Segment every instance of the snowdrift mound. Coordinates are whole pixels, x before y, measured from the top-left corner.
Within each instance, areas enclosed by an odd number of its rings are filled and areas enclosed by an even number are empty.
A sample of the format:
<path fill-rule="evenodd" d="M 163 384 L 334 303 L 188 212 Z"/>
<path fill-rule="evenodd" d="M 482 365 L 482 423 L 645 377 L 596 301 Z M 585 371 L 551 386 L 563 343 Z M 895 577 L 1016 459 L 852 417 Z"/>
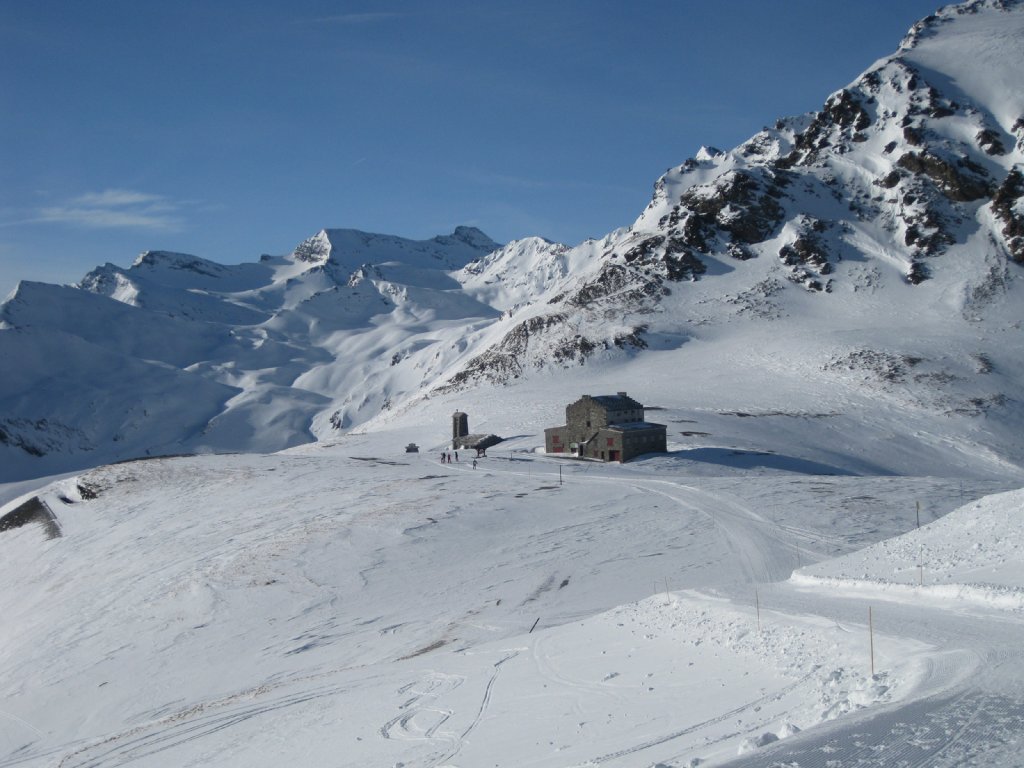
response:
<path fill-rule="evenodd" d="M 1024 540 L 1024 489 L 986 497 L 963 507 L 936 521 L 903 535 L 876 544 L 846 556 L 807 567 L 793 574 L 791 581 L 799 586 L 877 593 L 881 598 L 895 600 L 956 599 L 1024 612 L 1024 552 L 1019 544 Z"/>

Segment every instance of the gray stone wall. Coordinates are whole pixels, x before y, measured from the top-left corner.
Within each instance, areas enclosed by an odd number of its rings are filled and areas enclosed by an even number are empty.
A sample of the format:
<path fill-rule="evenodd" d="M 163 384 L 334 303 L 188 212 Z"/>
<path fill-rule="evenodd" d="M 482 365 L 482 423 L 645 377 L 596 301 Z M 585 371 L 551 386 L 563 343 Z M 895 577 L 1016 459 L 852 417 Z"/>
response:
<path fill-rule="evenodd" d="M 631 429 L 616 428 L 616 424 L 635 424 L 644 421 L 644 406 L 621 392 L 614 396 L 584 396 L 566 407 L 566 425 L 545 429 L 545 450 L 549 453 L 572 453 L 572 443 L 580 444 L 579 455 L 607 461 L 626 461 L 640 454 L 667 451 L 666 428 L 660 425 L 653 425 L 649 428 Z"/>
<path fill-rule="evenodd" d="M 452 417 L 452 444 L 453 448 L 459 447 L 460 438 L 462 438 L 469 434 L 468 415 L 462 412 L 456 411 Z"/>
<path fill-rule="evenodd" d="M 566 453 L 570 452 L 569 444 L 570 442 L 567 436 L 567 430 L 565 426 L 551 428 L 545 429 L 545 451 L 548 453 Z"/>

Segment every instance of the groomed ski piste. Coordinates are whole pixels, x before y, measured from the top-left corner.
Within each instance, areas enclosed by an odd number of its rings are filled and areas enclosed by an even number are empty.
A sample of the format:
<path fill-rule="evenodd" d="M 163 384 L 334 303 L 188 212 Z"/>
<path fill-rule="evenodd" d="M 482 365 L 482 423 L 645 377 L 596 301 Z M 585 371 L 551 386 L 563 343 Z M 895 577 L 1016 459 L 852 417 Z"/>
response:
<path fill-rule="evenodd" d="M 440 462 L 445 424 L 377 431 L 273 454 L 164 458 L 110 465 L 54 481 L 37 490 L 5 485 L 3 514 L 35 495 L 55 512 L 59 536 L 31 524 L 1 533 L 0 766 L 470 766 L 1018 766 L 1024 723 L 1024 562 L 1020 550 L 1024 493 L 999 480 L 811 473 L 806 462 L 779 460 L 752 467 L 750 453 L 728 450 L 701 471 L 701 449 L 670 441 L 670 453 L 619 466 L 544 455 L 538 433 L 514 435 L 474 465 L 465 451 L 452 464 Z M 410 439 L 420 442 L 420 454 L 402 451 Z"/>

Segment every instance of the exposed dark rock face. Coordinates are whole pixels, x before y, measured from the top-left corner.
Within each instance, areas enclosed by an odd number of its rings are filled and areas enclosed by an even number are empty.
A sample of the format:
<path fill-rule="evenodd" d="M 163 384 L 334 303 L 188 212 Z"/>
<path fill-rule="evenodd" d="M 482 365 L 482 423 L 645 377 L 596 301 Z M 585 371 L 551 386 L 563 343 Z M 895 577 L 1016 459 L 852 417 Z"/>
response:
<path fill-rule="evenodd" d="M 653 268 L 655 274 L 659 274 L 670 281 L 695 280 L 706 271 L 706 266 L 699 260 L 681 237 L 656 235 L 642 241 L 628 250 L 623 255 L 624 260 L 636 269 L 645 267 Z"/>
<path fill-rule="evenodd" d="M 599 301 L 614 296 L 616 303 L 628 303 L 636 309 L 648 306 L 653 298 L 659 296 L 662 292 L 661 281 L 655 276 L 642 275 L 642 271 L 607 260 L 595 278 L 583 284 L 578 291 L 568 299 L 568 304 L 579 308 L 590 307 Z"/>
<path fill-rule="evenodd" d="M 46 419 L 5 418 L 0 420 L 0 444 L 9 445 L 35 457 L 42 457 L 52 453 L 58 453 L 71 448 L 75 450 L 90 450 L 94 447 L 85 437 L 81 430 Z"/>
<path fill-rule="evenodd" d="M 901 383 L 907 381 L 911 371 L 922 363 L 922 358 L 912 355 L 899 355 L 889 352 L 865 349 L 853 351 L 841 358 L 835 359 L 824 366 L 824 370 L 860 371 L 868 373 L 879 381 L 889 383 Z"/>
<path fill-rule="evenodd" d="M 1011 259 L 1018 264 L 1024 264 L 1024 177 L 1019 168 L 1014 168 L 1007 176 L 993 197 L 992 207 L 995 217 L 1002 225 L 1002 233 Z"/>
<path fill-rule="evenodd" d="M 800 284 L 809 290 L 816 291 L 830 291 L 830 282 L 821 279 L 833 272 L 832 259 L 822 236 L 828 229 L 828 225 L 823 221 L 804 215 L 798 221 L 797 226 L 798 234 L 792 243 L 785 244 L 779 250 L 779 257 L 783 264 L 789 268 L 789 279 Z"/>
<path fill-rule="evenodd" d="M 994 130 L 990 128 L 985 128 L 976 135 L 976 140 L 979 147 L 989 155 L 1005 155 L 1006 151 L 999 134 Z"/>
<path fill-rule="evenodd" d="M 524 370 L 523 364 L 529 359 L 527 353 L 533 337 L 545 335 L 550 330 L 560 328 L 566 321 L 567 317 L 559 313 L 533 317 L 518 324 L 504 336 L 500 342 L 472 360 L 443 387 L 442 391 L 456 388 L 472 381 L 481 380 L 499 383 L 520 377 Z M 558 353 L 562 361 L 585 349 L 587 355 L 594 347 L 586 342 L 580 341 L 574 345 L 570 344 Z"/>
<path fill-rule="evenodd" d="M 906 278 L 909 283 L 916 285 L 926 280 L 930 277 L 930 273 L 926 265 L 919 261 L 911 261 L 911 263 L 907 273 Z"/>
<path fill-rule="evenodd" d="M 13 435 L 0 425 L 0 444 L 11 445 L 21 449 L 30 455 L 38 457 L 45 455 L 44 451 L 35 445 L 29 442 L 22 437 L 17 435 Z"/>
<path fill-rule="evenodd" d="M 933 256 L 938 254 L 946 247 L 955 242 L 955 238 L 947 229 L 943 220 L 932 207 L 924 207 L 918 210 L 908 210 L 904 217 L 906 227 L 904 235 L 904 244 L 913 247 L 919 256 Z"/>
<path fill-rule="evenodd" d="M 329 241 L 326 237 L 312 236 L 301 243 L 294 249 L 294 256 L 296 260 L 308 263 L 315 263 L 326 262 L 331 253 L 331 246 Z"/>
<path fill-rule="evenodd" d="M 1012 133 L 1017 137 L 1016 150 L 1024 152 L 1024 116 L 1017 119 L 1012 128 Z"/>
<path fill-rule="evenodd" d="M 790 168 L 796 166 L 809 164 L 817 160 L 821 152 L 835 147 L 845 141 L 863 141 L 862 132 L 872 124 L 871 116 L 865 107 L 866 100 L 863 95 L 844 89 L 830 97 L 805 131 L 797 136 L 793 152 L 781 162 L 784 167 Z"/>
<path fill-rule="evenodd" d="M 681 196 L 679 202 L 658 224 L 672 234 L 672 246 L 678 254 L 689 248 L 701 253 L 708 253 L 718 246 L 728 248 L 729 244 L 747 245 L 763 241 L 773 233 L 784 216 L 784 210 L 779 201 L 789 180 L 782 172 L 765 168 L 754 171 L 735 171 L 724 174 L 711 185 L 692 188 Z"/>
<path fill-rule="evenodd" d="M 966 158 L 959 158 L 954 164 L 925 150 L 921 153 L 909 152 L 901 156 L 897 162 L 898 166 L 916 174 L 922 174 L 931 179 L 942 193 L 951 200 L 959 202 L 970 202 L 987 197 L 992 193 L 991 182 L 983 168 Z"/>

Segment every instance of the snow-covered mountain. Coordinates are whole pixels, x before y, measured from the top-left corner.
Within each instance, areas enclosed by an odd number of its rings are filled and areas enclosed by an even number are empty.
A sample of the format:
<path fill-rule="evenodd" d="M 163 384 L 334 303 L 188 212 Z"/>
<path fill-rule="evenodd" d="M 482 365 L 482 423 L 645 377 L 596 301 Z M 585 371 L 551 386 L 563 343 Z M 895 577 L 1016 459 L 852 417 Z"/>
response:
<path fill-rule="evenodd" d="M 980 0 L 946 8 L 914 27 L 897 52 L 830 97 L 821 111 L 781 121 L 728 153 L 708 148 L 658 180 L 652 202 L 633 225 L 572 248 L 533 237 L 501 246 L 471 227 L 427 241 L 326 229 L 284 254 L 230 267 L 181 253 L 146 252 L 128 269 L 105 264 L 73 287 L 25 283 L 0 308 L 0 702 L 0 766 L 501 766 L 654 768 L 820 766 L 1019 766 L 1024 725 L 1024 490 L 1024 349 L 1020 346 L 1024 139 L 1024 2 Z M 543 433 L 580 394 L 629 390 L 668 431 L 668 452 L 612 465 L 543 453 Z M 471 428 L 507 438 L 478 462 L 438 463 L 454 410 L 468 412 Z"/>
<path fill-rule="evenodd" d="M 1019 277 L 1024 254 L 1024 69 L 1024 9 L 1019 2 L 976 0 L 943 9 L 912 28 L 897 50 L 827 99 L 821 110 L 778 122 L 727 153 L 707 147 L 657 181 L 652 201 L 632 225 L 574 247 L 531 238 L 500 246 L 472 227 L 424 242 L 347 230 L 322 230 L 286 255 L 230 267 L 178 253 L 146 252 L 128 270 L 105 264 L 72 288 L 23 283 L 0 310 L 0 352 L 13 371 L 0 382 L 0 479 L 30 476 L 148 453 L 278 449 L 359 429 L 397 424 L 440 398 L 445 404 L 470 390 L 529 391 L 539 418 L 558 418 L 558 409 L 603 378 L 656 404 L 712 417 L 731 412 L 831 414 L 814 445 L 782 445 L 788 453 L 835 456 L 838 466 L 900 472 L 923 460 L 981 475 L 1024 472 L 1024 414 L 1018 394 L 1024 380 Z M 845 439 L 852 426 L 900 448 L 883 459 Z M 899 414 L 902 432 L 892 431 L 890 414 Z"/>
<path fill-rule="evenodd" d="M 360 414 L 380 412 L 397 386 L 414 390 L 422 377 L 378 384 L 380 371 L 432 344 L 429 331 L 476 317 L 481 323 L 499 313 L 462 292 L 450 274 L 499 247 L 476 229 L 459 228 L 452 234 L 423 242 L 346 230 L 323 230 L 283 257 L 263 256 L 258 263 L 226 267 L 191 255 L 154 251 L 144 253 L 126 270 L 109 263 L 92 271 L 74 288 L 23 282 L 0 310 L 0 355 L 15 364 L 0 382 L 0 449 L 4 454 L 4 480 L 131 456 L 199 450 L 275 450 L 315 439 L 313 428 L 327 432 L 350 425 Z"/>

